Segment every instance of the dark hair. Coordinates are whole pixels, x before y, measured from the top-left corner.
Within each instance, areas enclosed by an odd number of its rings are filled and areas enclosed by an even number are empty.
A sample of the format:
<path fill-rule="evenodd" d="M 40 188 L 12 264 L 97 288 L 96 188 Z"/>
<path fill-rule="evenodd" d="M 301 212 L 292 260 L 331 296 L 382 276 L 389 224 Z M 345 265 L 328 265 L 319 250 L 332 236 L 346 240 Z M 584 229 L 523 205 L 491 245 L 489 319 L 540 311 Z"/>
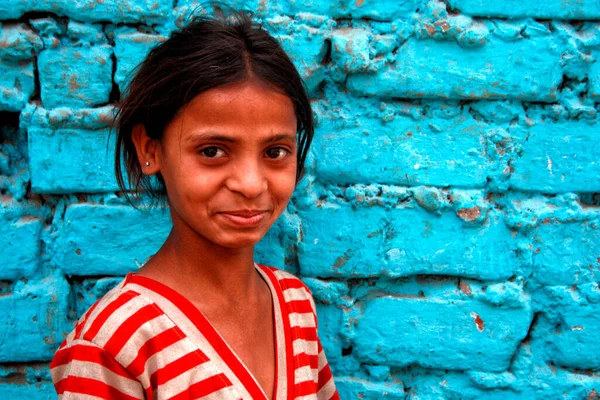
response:
<path fill-rule="evenodd" d="M 142 173 L 132 138 L 133 126 L 143 124 L 149 137 L 160 140 L 166 127 L 180 109 L 200 93 L 219 86 L 252 78 L 258 79 L 281 91 L 292 100 L 297 118 L 297 182 L 303 176 L 305 159 L 314 133 L 313 113 L 303 81 L 290 59 L 275 39 L 261 26 L 255 23 L 248 12 L 228 10 L 227 14 L 220 14 L 215 17 L 195 17 L 186 27 L 172 33 L 167 40 L 153 48 L 138 69 L 125 91 L 126 96 L 120 104 L 114 121 L 117 129 L 115 167 L 118 184 L 121 190 L 127 192 L 122 162 L 125 168 L 126 177 L 136 197 L 143 191 L 155 200 L 166 200 L 166 190 L 161 173 L 156 174 L 156 181 Z M 127 198 L 131 203 L 131 196 L 126 193 Z"/>

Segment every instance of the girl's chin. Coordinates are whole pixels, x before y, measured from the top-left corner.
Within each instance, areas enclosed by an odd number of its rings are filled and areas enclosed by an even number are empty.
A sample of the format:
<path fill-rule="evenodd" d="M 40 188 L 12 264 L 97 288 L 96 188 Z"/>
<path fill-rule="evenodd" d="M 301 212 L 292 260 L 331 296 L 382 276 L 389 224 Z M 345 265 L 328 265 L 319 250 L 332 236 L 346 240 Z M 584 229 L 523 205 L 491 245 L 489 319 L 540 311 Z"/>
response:
<path fill-rule="evenodd" d="M 245 240 L 227 241 L 223 241 L 215 242 L 215 244 L 223 248 L 233 249 L 231 250 L 237 249 L 241 250 L 253 247 L 258 243 L 260 242 L 260 238 L 259 240 Z"/>
<path fill-rule="evenodd" d="M 213 243 L 217 245 L 225 248 L 236 249 L 242 249 L 255 246 L 256 244 L 260 242 L 265 235 L 266 231 L 259 230 L 261 231 L 247 232 L 225 232 L 213 241 Z"/>

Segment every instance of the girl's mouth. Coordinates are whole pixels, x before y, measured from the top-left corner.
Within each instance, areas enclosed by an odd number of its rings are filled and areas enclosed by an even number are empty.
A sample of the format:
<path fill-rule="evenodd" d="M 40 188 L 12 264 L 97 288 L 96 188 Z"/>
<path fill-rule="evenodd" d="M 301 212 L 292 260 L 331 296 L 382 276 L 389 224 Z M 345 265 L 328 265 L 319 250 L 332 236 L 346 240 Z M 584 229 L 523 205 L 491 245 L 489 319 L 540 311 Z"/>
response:
<path fill-rule="evenodd" d="M 267 215 L 267 211 L 259 210 L 235 210 L 233 211 L 219 212 L 218 215 L 222 215 L 223 219 L 232 225 L 239 227 L 245 228 L 249 228 L 254 227 L 258 225 L 264 220 Z"/>

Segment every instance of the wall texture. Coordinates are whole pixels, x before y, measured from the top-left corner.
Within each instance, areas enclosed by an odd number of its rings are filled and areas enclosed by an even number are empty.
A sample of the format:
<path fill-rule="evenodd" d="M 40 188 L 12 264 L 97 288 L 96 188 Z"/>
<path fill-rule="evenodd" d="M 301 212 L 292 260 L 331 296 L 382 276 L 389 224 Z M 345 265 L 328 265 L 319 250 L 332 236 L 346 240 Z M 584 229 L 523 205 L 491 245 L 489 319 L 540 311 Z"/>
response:
<path fill-rule="evenodd" d="M 307 174 L 287 212 L 259 246 L 258 260 L 300 274 L 318 299 L 320 332 L 343 399 L 533 399 L 598 399 L 600 395 L 600 92 L 600 2 L 596 0 L 355 0 L 255 0 L 246 4 L 283 43 L 306 80 L 314 102 L 318 127 Z M 134 66 L 192 12 L 196 5 L 185 0 L 1 0 L 0 5 L 0 247 L 0 399 L 54 399 L 47 363 L 75 320 L 92 302 L 155 251 L 170 229 L 168 215 L 158 210 L 141 213 L 128 207 L 116 190 L 108 130 L 114 106 Z"/>

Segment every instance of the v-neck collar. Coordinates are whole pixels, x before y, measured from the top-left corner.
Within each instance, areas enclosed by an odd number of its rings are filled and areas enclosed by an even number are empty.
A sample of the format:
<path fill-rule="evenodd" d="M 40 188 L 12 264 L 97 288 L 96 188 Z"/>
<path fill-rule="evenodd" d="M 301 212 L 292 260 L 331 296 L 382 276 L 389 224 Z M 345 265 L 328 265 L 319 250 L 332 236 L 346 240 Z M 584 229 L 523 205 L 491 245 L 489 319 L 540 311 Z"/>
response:
<path fill-rule="evenodd" d="M 253 399 L 269 399 L 256 379 L 245 365 L 201 311 L 186 298 L 178 292 L 163 284 L 151 278 L 129 273 L 125 283 L 136 284 L 154 292 L 165 298 L 178 308 L 205 338 L 225 364 L 230 368 Z M 255 268 L 269 288 L 272 300 L 275 352 L 275 371 L 274 400 L 282 400 L 293 398 L 294 375 L 293 370 L 293 349 L 287 309 L 282 291 L 274 272 L 267 267 L 255 263 Z"/>

